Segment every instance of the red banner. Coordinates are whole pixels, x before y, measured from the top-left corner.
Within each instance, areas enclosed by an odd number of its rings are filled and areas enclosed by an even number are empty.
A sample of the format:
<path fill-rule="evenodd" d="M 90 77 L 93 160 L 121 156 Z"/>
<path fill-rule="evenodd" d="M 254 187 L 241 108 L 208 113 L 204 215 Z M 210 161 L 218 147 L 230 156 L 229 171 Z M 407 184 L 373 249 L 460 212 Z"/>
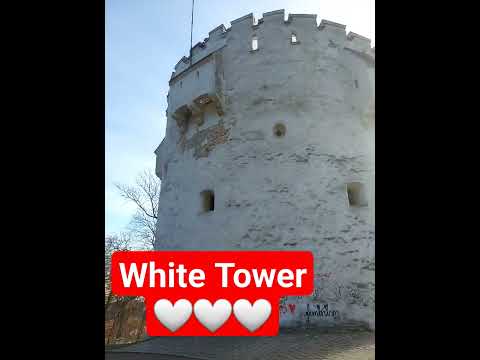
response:
<path fill-rule="evenodd" d="M 112 290 L 116 295 L 145 296 L 147 333 L 151 336 L 272 336 L 278 334 L 279 322 L 279 299 L 284 296 L 309 295 L 313 292 L 313 254 L 307 251 L 138 251 L 134 252 L 117 252 L 113 254 L 111 272 Z"/>

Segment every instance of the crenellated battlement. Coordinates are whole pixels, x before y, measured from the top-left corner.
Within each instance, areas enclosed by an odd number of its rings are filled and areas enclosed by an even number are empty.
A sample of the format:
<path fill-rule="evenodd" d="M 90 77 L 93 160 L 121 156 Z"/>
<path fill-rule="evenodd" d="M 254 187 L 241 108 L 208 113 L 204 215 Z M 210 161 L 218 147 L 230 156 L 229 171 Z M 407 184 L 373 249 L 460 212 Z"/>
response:
<path fill-rule="evenodd" d="M 288 19 L 287 17 L 286 23 L 292 23 L 296 21 L 309 22 L 312 24 L 310 25 L 317 27 L 317 15 L 315 14 L 289 14 Z"/>
<path fill-rule="evenodd" d="M 214 52 L 225 46 L 231 41 L 238 41 L 249 42 L 251 36 L 281 24 L 288 28 L 288 31 L 295 34 L 301 33 L 302 37 L 301 41 L 307 40 L 306 37 L 313 39 L 330 38 L 335 39 L 336 42 L 340 42 L 342 46 L 350 49 L 356 51 L 364 52 L 370 56 L 375 56 L 375 51 L 371 47 L 371 43 L 370 39 L 358 34 L 351 32 L 346 33 L 346 25 L 323 19 L 317 24 L 317 14 L 289 14 L 285 19 L 285 9 L 263 13 L 261 18 L 256 20 L 252 12 L 229 22 L 231 26 L 227 28 L 223 23 L 209 32 L 209 36 L 202 41 L 197 43 L 192 50 L 192 58 L 184 56 L 175 66 L 175 70 L 172 74 L 171 78 L 172 80 L 192 65 L 197 63 Z M 270 34 L 263 34 L 264 38 L 271 38 L 277 36 L 285 36 L 277 31 Z"/>
<path fill-rule="evenodd" d="M 371 40 L 365 37 L 355 33 L 351 32 L 349 32 L 347 36 L 347 40 L 350 42 L 353 47 L 359 50 L 371 51 Z"/>
<path fill-rule="evenodd" d="M 346 25 L 341 24 L 327 20 L 323 19 L 324 20 L 321 20 L 319 27 L 318 25 L 319 30 L 324 30 L 322 29 L 328 28 L 334 30 L 341 31 L 345 33 Z"/>
<path fill-rule="evenodd" d="M 226 31 L 225 25 L 221 24 L 214 29 L 209 32 L 209 38 L 206 39 L 208 40 L 212 39 L 210 40 L 214 41 L 223 37 Z"/>

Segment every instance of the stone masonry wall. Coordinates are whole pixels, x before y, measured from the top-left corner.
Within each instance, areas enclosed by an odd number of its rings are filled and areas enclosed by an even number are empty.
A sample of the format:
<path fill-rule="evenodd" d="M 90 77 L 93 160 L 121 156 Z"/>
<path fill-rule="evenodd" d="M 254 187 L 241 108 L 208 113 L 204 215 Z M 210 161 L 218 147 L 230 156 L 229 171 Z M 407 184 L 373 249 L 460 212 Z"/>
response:
<path fill-rule="evenodd" d="M 191 121 L 185 133 L 181 133 L 174 119 L 168 115 L 166 136 L 157 152 L 162 178 L 162 185 L 157 228 L 157 249 L 264 249 L 311 250 L 315 256 L 315 290 L 312 296 L 284 298 L 281 304 L 281 326 L 339 326 L 349 324 L 366 325 L 374 329 L 375 292 L 374 215 L 374 131 L 375 127 L 374 92 L 374 52 L 368 40 L 356 34 L 345 34 L 345 26 L 327 21 L 317 24 L 315 15 L 289 15 L 286 21 L 284 11 L 267 12 L 255 25 L 251 14 L 233 21 L 229 29 L 220 26 L 212 31 L 202 46 L 195 46 L 193 60 L 198 61 L 212 52 L 221 57 L 224 106 L 221 116 L 213 104 L 206 106 L 201 122 Z M 362 184 L 367 206 L 351 206 L 347 188 L 352 182 Z M 215 192 L 215 211 L 206 213 L 202 208 L 201 192 L 208 189 Z M 181 71 L 188 71 L 188 60 L 182 59 L 176 67 L 173 77 Z M 258 50 L 251 51 L 252 35 L 258 38 Z M 276 131 L 279 125 L 285 129 L 285 135 L 278 137 Z M 291 34 L 296 34 L 297 43 L 291 43 Z M 171 88 L 179 86 L 178 82 L 172 81 Z M 172 112 L 170 98 L 168 114 Z"/>

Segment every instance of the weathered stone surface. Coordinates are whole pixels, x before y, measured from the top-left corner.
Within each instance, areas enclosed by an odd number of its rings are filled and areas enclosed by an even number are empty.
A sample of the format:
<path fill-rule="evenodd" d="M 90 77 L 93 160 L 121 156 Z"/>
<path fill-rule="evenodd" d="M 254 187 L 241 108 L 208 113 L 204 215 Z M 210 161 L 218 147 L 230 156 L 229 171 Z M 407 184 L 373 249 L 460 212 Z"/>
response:
<path fill-rule="evenodd" d="M 229 30 L 218 26 L 203 45 L 194 47 L 194 65 L 190 68 L 188 58 L 180 61 L 173 76 L 168 100 L 166 137 L 157 149 L 157 173 L 162 179 L 156 249 L 264 249 L 311 250 L 315 255 L 315 290 L 311 297 L 295 297 L 282 300 L 281 326 L 320 325 L 335 326 L 353 322 L 374 326 L 374 285 L 375 281 L 374 210 L 375 53 L 370 49 L 369 40 L 355 34 L 346 35 L 344 25 L 326 21 L 317 27 L 313 16 L 290 16 L 286 22 L 281 11 L 266 14 L 265 18 L 254 26 L 252 15 L 237 19 Z M 346 184 L 363 183 L 365 206 L 351 206 Z M 214 212 L 203 212 L 201 194 L 205 190 L 215 191 Z M 184 103 L 190 104 L 192 115 L 180 121 L 181 127 L 171 114 Z M 213 102 L 194 107 L 190 102 L 199 98 L 207 88 Z M 258 50 L 250 52 L 252 35 L 258 38 Z M 291 33 L 296 35 L 298 43 L 291 44 Z M 278 123 L 285 132 L 277 134 Z"/>

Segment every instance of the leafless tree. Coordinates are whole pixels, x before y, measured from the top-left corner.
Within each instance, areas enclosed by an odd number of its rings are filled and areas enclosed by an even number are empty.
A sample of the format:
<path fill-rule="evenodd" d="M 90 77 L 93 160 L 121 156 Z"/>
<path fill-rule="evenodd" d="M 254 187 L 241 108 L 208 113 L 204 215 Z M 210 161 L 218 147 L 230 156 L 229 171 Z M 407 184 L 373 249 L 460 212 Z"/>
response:
<path fill-rule="evenodd" d="M 105 237 L 105 319 L 107 319 L 107 315 L 110 311 L 112 306 L 114 305 L 114 317 L 112 326 L 106 336 L 107 343 L 115 342 L 121 338 L 126 326 L 128 331 L 128 325 L 129 311 L 133 308 L 129 306 L 142 298 L 134 296 L 121 296 L 113 294 L 111 290 L 111 258 L 113 253 L 117 251 L 129 251 L 137 249 L 136 240 L 130 232 L 125 232 L 117 235 L 109 235 Z M 136 340 L 138 340 L 143 331 L 144 322 L 142 322 L 137 330 L 137 336 Z"/>
<path fill-rule="evenodd" d="M 140 240 L 144 248 L 153 250 L 155 241 L 155 231 L 158 214 L 158 205 L 160 193 L 160 181 L 156 175 L 150 170 L 146 170 L 138 176 L 134 185 L 114 184 L 123 198 L 133 203 L 137 209 L 128 227 L 128 228 L 137 239 Z"/>
<path fill-rule="evenodd" d="M 114 311 L 115 315 L 112 326 L 107 337 L 107 343 L 118 340 L 124 331 L 128 331 L 128 324 L 129 312 L 141 298 L 128 296 L 118 296 L 112 293 L 110 287 L 110 275 L 111 257 L 114 251 L 148 250 L 153 249 L 155 241 L 155 230 L 158 213 L 158 204 L 160 193 L 160 181 L 152 171 L 146 170 L 137 177 L 134 185 L 115 184 L 121 196 L 135 205 L 136 211 L 129 224 L 126 232 L 115 235 L 110 235 L 105 237 L 105 316 L 109 310 Z M 137 340 L 144 332 L 144 318 L 143 317 L 137 332 Z"/>
<path fill-rule="evenodd" d="M 105 254 L 109 256 L 116 251 L 131 251 L 134 247 L 134 241 L 132 237 L 129 233 L 124 232 L 117 235 L 109 235 L 105 237 Z"/>
<path fill-rule="evenodd" d="M 111 257 L 114 251 L 129 251 L 134 249 L 134 240 L 130 233 L 121 233 L 118 235 L 110 235 L 105 237 L 105 309 L 107 309 L 116 296 L 112 295 L 110 284 L 110 277 Z"/>

